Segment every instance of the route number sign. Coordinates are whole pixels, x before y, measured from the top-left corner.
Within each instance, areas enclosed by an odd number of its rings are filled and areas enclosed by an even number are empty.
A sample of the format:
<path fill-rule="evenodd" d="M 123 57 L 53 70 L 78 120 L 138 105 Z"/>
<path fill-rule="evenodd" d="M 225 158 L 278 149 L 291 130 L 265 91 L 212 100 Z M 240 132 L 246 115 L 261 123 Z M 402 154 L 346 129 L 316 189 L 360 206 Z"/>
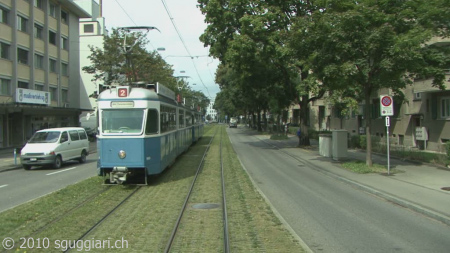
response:
<path fill-rule="evenodd" d="M 394 114 L 393 104 L 393 100 L 391 96 L 383 95 L 381 95 L 380 98 L 380 108 L 381 116 L 393 116 Z"/>

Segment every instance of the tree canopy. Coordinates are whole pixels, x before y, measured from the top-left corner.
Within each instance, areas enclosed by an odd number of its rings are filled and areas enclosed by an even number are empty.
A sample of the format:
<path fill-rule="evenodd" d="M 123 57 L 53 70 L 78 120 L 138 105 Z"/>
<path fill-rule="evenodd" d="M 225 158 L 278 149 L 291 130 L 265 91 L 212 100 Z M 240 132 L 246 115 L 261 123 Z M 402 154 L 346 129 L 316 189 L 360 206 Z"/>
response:
<path fill-rule="evenodd" d="M 365 104 L 367 144 L 367 164 L 371 165 L 370 121 L 369 110 L 374 92 L 384 88 L 390 89 L 396 96 L 402 97 L 402 91 L 408 85 L 412 84 L 415 78 L 432 78 L 434 86 L 445 89 L 445 72 L 450 66 L 448 45 L 429 43 L 432 38 L 449 36 L 448 17 L 450 6 L 449 0 L 420 1 L 416 0 L 318 0 L 304 1 L 288 0 L 284 1 L 274 0 L 259 1 L 249 0 L 198 0 L 200 9 L 204 14 L 208 27 L 200 38 L 206 46 L 210 46 L 210 54 L 218 59 L 235 74 L 224 76 L 220 82 L 222 90 L 235 107 L 239 108 L 231 96 L 238 93 L 246 100 L 258 101 L 256 109 L 258 113 L 271 107 L 283 108 L 292 103 L 299 103 L 301 112 L 302 126 L 306 127 L 308 103 L 328 93 L 335 103 L 352 105 Z M 242 105 L 249 106 L 255 103 L 246 102 Z"/>
<path fill-rule="evenodd" d="M 185 87 L 186 82 L 173 76 L 174 72 L 171 65 L 164 61 L 157 51 L 150 51 L 145 48 L 148 42 L 142 32 L 131 32 L 121 29 L 112 29 L 111 35 L 104 35 L 103 48 L 90 46 L 91 54 L 89 58 L 91 61 L 91 65 L 81 68 L 87 73 L 93 74 L 92 82 L 98 82 L 105 87 L 113 85 L 134 85 L 139 82 L 147 84 L 154 84 L 158 82 L 178 93 L 182 92 L 182 97 L 186 99 L 186 104 L 202 108 L 206 108 L 210 101 L 202 92 L 194 91 L 187 87 L 182 90 L 178 87 Z"/>

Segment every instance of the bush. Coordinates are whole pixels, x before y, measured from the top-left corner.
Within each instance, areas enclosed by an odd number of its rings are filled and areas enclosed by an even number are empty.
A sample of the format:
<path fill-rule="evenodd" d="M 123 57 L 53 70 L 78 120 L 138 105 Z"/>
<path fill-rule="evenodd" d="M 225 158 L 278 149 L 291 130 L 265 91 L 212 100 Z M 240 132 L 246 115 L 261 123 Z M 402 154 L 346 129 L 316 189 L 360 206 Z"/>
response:
<path fill-rule="evenodd" d="M 387 145 L 383 144 L 380 143 L 381 139 L 381 138 L 377 136 L 371 136 L 372 143 L 372 147 L 373 151 L 377 151 L 375 150 L 380 149 L 382 150 L 384 145 L 385 146 Z M 359 138 L 359 144 L 362 149 L 366 149 L 367 147 L 367 139 L 366 135 L 360 135 Z M 383 149 L 385 150 L 387 149 L 385 148 Z"/>
<path fill-rule="evenodd" d="M 353 135 L 350 137 L 349 144 L 349 148 L 361 148 L 361 136 L 359 135 Z"/>
<path fill-rule="evenodd" d="M 319 140 L 319 135 L 322 134 L 330 134 L 333 132 L 329 131 L 318 131 L 311 129 L 310 130 L 309 128 L 308 133 L 310 139 Z"/>
<path fill-rule="evenodd" d="M 447 141 L 444 145 L 446 152 L 446 153 L 449 159 L 450 157 L 450 141 Z"/>

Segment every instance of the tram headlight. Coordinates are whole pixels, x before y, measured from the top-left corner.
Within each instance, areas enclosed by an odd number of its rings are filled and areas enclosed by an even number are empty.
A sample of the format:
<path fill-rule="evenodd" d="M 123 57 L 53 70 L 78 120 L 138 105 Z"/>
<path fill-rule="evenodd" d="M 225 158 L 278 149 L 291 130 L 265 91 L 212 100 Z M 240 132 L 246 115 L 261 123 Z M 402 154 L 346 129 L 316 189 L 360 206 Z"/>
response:
<path fill-rule="evenodd" d="M 126 152 L 124 150 L 120 150 L 118 153 L 118 155 L 120 159 L 124 159 L 126 156 Z"/>

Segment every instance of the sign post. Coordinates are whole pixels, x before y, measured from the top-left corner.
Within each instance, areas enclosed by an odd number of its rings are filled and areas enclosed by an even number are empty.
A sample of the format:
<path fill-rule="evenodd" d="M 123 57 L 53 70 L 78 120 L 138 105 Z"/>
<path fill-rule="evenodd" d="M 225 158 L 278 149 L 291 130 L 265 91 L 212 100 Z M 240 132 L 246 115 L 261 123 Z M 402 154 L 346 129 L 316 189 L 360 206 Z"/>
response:
<path fill-rule="evenodd" d="M 381 95 L 380 98 L 380 108 L 381 116 L 386 116 L 385 119 L 386 126 L 387 132 L 387 159 L 388 175 L 390 175 L 390 159 L 389 152 L 390 154 L 389 143 L 389 137 L 390 117 L 388 116 L 393 116 L 394 112 L 393 105 L 393 100 L 391 96 L 385 95 Z"/>

